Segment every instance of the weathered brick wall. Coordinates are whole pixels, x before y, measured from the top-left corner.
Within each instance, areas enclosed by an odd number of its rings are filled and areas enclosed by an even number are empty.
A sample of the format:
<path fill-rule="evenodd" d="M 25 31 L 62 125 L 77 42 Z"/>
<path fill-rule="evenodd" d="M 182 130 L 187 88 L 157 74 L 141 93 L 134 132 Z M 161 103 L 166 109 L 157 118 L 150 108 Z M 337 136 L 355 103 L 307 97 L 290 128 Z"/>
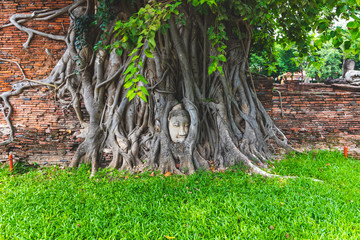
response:
<path fill-rule="evenodd" d="M 42 87 L 25 91 L 24 93 L 17 97 L 12 97 L 10 100 L 14 109 L 12 121 L 16 129 L 15 142 L 5 147 L 0 147 L 0 160 L 6 159 L 8 150 L 14 152 L 17 159 L 26 159 L 30 161 L 39 161 L 51 163 L 59 163 L 70 159 L 79 140 L 74 137 L 75 132 L 78 127 L 74 118 L 74 114 L 67 110 L 63 110 L 60 106 L 54 99 L 52 90 L 46 87 Z M 49 39 L 35 35 L 31 43 L 30 48 L 24 49 L 21 45 L 27 41 L 27 34 L 18 30 L 13 26 L 0 29 L 0 58 L 16 61 L 20 64 L 28 78 L 33 79 L 40 79 L 46 77 L 59 59 L 66 48 L 65 43 Z M 23 0 L 2 0 L 0 3 L 0 26 L 9 23 L 9 18 L 16 13 L 28 13 L 35 10 L 48 9 L 59 9 L 73 2 L 69 0 L 61 1 L 47 1 L 37 0 L 33 1 Z M 49 33 L 61 35 L 65 34 L 69 24 L 69 19 L 66 14 L 51 21 L 30 21 L 24 24 L 28 27 Z M 20 81 L 23 77 L 20 71 L 15 64 L 0 60 L 0 93 L 11 90 L 10 85 L 15 82 Z M 2 116 L 0 119 L 0 137 L 3 141 L 8 138 L 8 128 Z M 52 56 L 48 55 L 45 51 L 46 49 Z"/>
<path fill-rule="evenodd" d="M 278 93 L 274 91 L 272 111 L 270 113 L 278 127 L 283 130 L 292 143 L 296 145 L 310 144 L 315 145 L 320 143 L 326 146 L 340 146 L 348 145 L 353 149 L 360 148 L 360 89 L 355 90 L 350 88 L 343 89 L 333 86 L 322 84 L 302 84 L 298 81 L 289 81 L 284 85 L 274 85 L 275 89 L 281 93 L 282 105 L 282 112 L 281 109 L 280 97 Z"/>

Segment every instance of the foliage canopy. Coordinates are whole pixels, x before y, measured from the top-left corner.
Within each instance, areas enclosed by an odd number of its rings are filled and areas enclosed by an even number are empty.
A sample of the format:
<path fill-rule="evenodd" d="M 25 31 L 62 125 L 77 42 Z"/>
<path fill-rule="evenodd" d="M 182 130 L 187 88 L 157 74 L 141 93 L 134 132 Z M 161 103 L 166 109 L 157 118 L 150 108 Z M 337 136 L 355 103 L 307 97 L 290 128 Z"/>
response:
<path fill-rule="evenodd" d="M 216 50 L 211 57 L 212 61 L 208 68 L 208 74 L 218 71 L 223 74 L 221 63 L 226 62 L 226 46 L 225 42 L 228 38 L 229 32 L 241 39 L 246 37 L 239 27 L 239 22 L 247 22 L 251 32 L 253 45 L 252 52 L 260 52 L 261 57 L 256 60 L 256 53 L 252 60 L 266 66 L 269 74 L 277 68 L 271 64 L 274 57 L 275 42 L 282 49 L 277 52 L 279 59 L 277 70 L 278 74 L 298 71 L 299 67 L 295 65 L 293 51 L 288 46 L 296 46 L 297 56 L 304 59 L 305 57 L 318 54 L 319 49 L 323 42 L 332 42 L 335 48 L 341 45 L 348 54 L 355 54 L 360 51 L 360 31 L 359 4 L 358 0 L 342 1 L 331 1 L 313 0 L 309 1 L 259 0 L 253 1 L 231 0 L 192 0 L 188 2 L 201 14 L 216 16 L 212 24 L 208 25 L 207 33 L 212 45 Z M 117 53 L 121 55 L 125 49 L 131 49 L 132 61 L 128 67 L 125 87 L 130 89 L 128 96 L 131 101 L 136 95 L 146 101 L 145 95 L 149 95 L 146 90 L 137 86 L 136 83 L 140 81 L 147 83 L 141 74 L 136 74 L 144 62 L 136 56 L 143 50 L 148 57 L 153 57 L 151 53 L 156 47 L 155 39 L 157 32 L 165 33 L 169 28 L 168 21 L 172 15 L 177 15 L 177 21 L 186 24 L 188 16 L 181 12 L 182 0 L 174 0 L 172 1 L 149 1 L 137 11 L 133 11 L 126 19 L 116 22 L 114 30 L 119 39 L 104 48 L 116 48 Z M 96 23 L 103 20 L 102 27 L 108 23 L 108 18 L 109 7 L 103 7 L 98 9 L 104 13 L 98 13 Z M 348 22 L 345 29 L 334 25 L 335 20 L 344 19 Z M 107 6 L 113 2 L 110 0 L 100 0 L 102 6 Z M 312 32 L 320 34 L 314 43 Z M 232 22 L 230 31 L 225 26 L 225 22 Z M 305 59 L 311 62 L 311 58 Z M 97 46 L 102 44 L 101 40 Z"/>

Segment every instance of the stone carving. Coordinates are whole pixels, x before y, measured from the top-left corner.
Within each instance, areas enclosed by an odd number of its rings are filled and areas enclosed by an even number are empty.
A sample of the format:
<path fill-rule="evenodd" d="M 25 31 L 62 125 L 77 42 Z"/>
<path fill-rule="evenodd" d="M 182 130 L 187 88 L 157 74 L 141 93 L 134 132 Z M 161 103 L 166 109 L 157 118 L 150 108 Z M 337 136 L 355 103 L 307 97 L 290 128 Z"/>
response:
<path fill-rule="evenodd" d="M 355 69 L 355 61 L 351 59 L 347 59 L 345 62 L 344 67 L 343 77 L 346 81 L 352 85 L 360 85 L 360 71 L 356 70 Z"/>
<path fill-rule="evenodd" d="M 348 71 L 356 69 L 355 68 L 355 61 L 352 59 L 346 59 L 343 65 L 343 71 L 342 78 L 346 79 L 345 78 L 345 75 Z"/>
<path fill-rule="evenodd" d="M 342 78 L 332 79 L 327 79 L 325 82 L 325 84 L 343 84 L 360 85 L 360 71 L 358 70 L 354 70 L 355 68 L 355 61 L 352 59 L 346 59 L 346 60 L 343 66 L 343 71 Z"/>
<path fill-rule="evenodd" d="M 345 80 L 352 85 L 360 85 L 360 71 L 358 70 L 349 70 L 345 75 Z"/>
<path fill-rule="evenodd" d="M 169 113 L 168 122 L 168 126 L 170 137 L 173 142 L 178 143 L 184 142 L 188 134 L 190 122 L 190 117 L 187 111 L 183 108 L 181 104 L 177 104 L 177 105 L 173 107 L 171 111 Z"/>

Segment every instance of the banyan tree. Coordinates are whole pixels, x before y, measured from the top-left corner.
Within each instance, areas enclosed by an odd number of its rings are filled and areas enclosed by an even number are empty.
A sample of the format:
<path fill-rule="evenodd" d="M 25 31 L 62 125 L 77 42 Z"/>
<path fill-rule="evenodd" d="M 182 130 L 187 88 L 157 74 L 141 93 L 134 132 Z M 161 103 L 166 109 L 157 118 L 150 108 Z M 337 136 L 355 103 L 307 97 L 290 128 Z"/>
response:
<path fill-rule="evenodd" d="M 168 1 L 118 0 L 74 0 L 73 4 L 62 9 L 38 11 L 27 14 L 14 14 L 8 23 L 29 34 L 24 47 L 31 47 L 31 38 L 35 34 L 65 42 L 67 48 L 47 78 L 35 81 L 22 81 L 14 84 L 11 91 L 1 95 L 4 115 L 13 132 L 10 118 L 12 110 L 10 105 L 11 97 L 31 87 L 46 85 L 56 91 L 58 101 L 71 103 L 83 130 L 83 141 L 77 149 L 70 166 L 75 167 L 82 162 L 92 162 L 92 176 L 100 166 L 104 150 L 110 151 L 112 158 L 109 167 L 125 170 L 149 169 L 188 175 L 199 169 L 222 169 L 240 162 L 254 172 L 267 176 L 273 176 L 265 170 L 275 148 L 283 148 L 288 151 L 292 151 L 285 136 L 275 125 L 257 98 L 253 85 L 248 59 L 253 47 L 269 50 L 273 41 L 297 43 L 304 48 L 307 42 L 306 34 L 313 28 L 322 29 L 330 24 L 340 5 L 334 1 L 323 6 L 323 1 L 241 0 L 172 0 Z M 66 13 L 70 17 L 70 25 L 65 36 L 52 35 L 25 27 L 24 23 L 33 20 L 49 20 Z"/>

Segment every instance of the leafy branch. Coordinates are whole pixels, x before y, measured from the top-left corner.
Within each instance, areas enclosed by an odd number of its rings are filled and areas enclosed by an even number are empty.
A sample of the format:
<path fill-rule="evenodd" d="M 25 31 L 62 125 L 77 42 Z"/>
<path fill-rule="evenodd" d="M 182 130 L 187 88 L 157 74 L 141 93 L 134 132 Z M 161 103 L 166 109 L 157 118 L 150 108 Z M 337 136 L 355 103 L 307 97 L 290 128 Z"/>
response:
<path fill-rule="evenodd" d="M 144 60 L 140 57 L 143 53 L 148 58 L 154 58 L 152 51 L 155 51 L 156 45 L 156 34 L 159 30 L 163 32 L 167 30 L 169 26 L 166 22 L 169 20 L 172 14 L 179 14 L 177 7 L 182 3 L 179 1 L 173 1 L 175 2 L 165 4 L 163 3 L 155 3 L 152 5 L 148 4 L 139 10 L 136 14 L 132 16 L 126 21 L 117 21 L 114 29 L 115 37 L 120 37 L 121 39 L 114 42 L 111 46 L 111 48 L 115 48 L 116 53 L 121 56 L 125 50 L 131 50 L 130 54 L 131 60 L 127 68 L 124 73 L 125 77 L 124 87 L 128 89 L 127 96 L 130 101 L 136 96 L 147 102 L 146 96 L 149 96 L 147 89 L 138 83 L 149 84 L 145 78 L 140 72 L 140 70 L 144 64 Z"/>

